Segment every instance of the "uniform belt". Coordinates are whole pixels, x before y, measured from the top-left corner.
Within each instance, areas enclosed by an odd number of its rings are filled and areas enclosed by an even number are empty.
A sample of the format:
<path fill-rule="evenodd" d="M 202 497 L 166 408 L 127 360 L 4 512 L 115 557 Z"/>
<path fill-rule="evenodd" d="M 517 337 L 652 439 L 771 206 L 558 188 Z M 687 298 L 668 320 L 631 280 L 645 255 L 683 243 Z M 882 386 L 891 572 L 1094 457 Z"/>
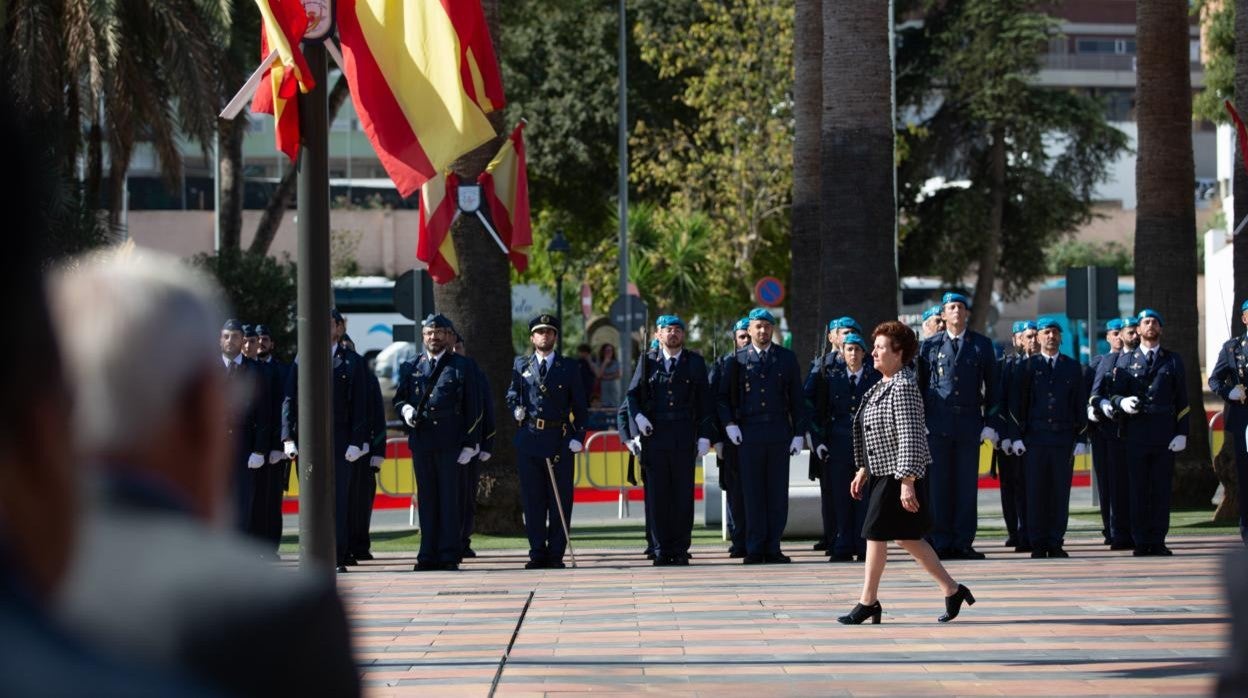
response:
<path fill-rule="evenodd" d="M 658 411 L 654 413 L 654 419 L 665 421 L 692 420 L 692 408 L 686 408 L 684 409 Z"/>
<path fill-rule="evenodd" d="M 543 430 L 561 429 L 565 423 L 561 420 L 534 418 L 526 419 L 526 425 L 537 430 Z"/>
<path fill-rule="evenodd" d="M 1175 411 L 1174 405 L 1141 404 L 1138 411 L 1143 414 L 1173 414 Z"/>

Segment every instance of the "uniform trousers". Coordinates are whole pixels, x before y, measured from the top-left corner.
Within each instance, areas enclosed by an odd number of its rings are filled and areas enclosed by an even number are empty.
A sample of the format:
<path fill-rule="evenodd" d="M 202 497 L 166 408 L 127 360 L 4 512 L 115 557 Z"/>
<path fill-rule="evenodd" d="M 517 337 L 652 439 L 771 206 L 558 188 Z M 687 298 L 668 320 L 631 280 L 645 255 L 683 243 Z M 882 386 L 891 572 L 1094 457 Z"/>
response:
<path fill-rule="evenodd" d="M 1032 548 L 1037 551 L 1058 549 L 1062 547 L 1068 523 L 1073 462 L 1072 455 L 1074 440 L 1073 436 L 1056 445 L 1030 445 L 1023 457 L 1027 486 L 1027 509 L 1028 531 Z"/>
<path fill-rule="evenodd" d="M 837 500 L 833 481 L 829 474 L 831 466 L 829 461 L 825 461 L 818 464 L 818 479 L 820 491 L 820 511 L 822 528 L 819 542 L 825 544 L 828 550 L 831 550 L 837 538 L 838 529 Z M 811 452 L 810 457 L 817 460 L 817 453 Z"/>
<path fill-rule="evenodd" d="M 656 543 L 655 554 L 660 557 L 684 556 L 689 552 L 693 522 L 694 474 L 696 449 L 690 442 L 686 448 L 656 449 L 646 454 L 647 492 L 652 492 L 651 511 L 647 513 L 647 521 L 653 513 L 653 531 Z"/>
<path fill-rule="evenodd" d="M 722 447 L 725 457 L 718 459 L 721 476 L 721 485 L 726 493 L 726 507 L 727 527 L 731 551 L 745 554 L 747 546 L 747 523 L 743 492 L 740 484 L 739 465 L 739 455 L 737 447 L 726 441 Z"/>
<path fill-rule="evenodd" d="M 1030 535 L 1028 529 L 1027 473 L 1024 458 L 1001 453 L 997 457 L 999 483 L 1003 517 L 1005 521 L 1009 538 L 1014 540 L 1015 544 L 1024 546 L 1029 543 Z"/>
<path fill-rule="evenodd" d="M 1166 445 L 1146 445 L 1126 440 L 1125 445 L 1130 497 L 1132 538 L 1136 547 L 1164 544 L 1169 525 L 1170 507 L 1175 456 Z"/>
<path fill-rule="evenodd" d="M 460 446 L 438 449 L 426 448 L 412 440 L 410 444 L 416 477 L 418 509 L 421 531 L 421 542 L 417 563 L 430 564 L 458 563 L 461 559 L 462 530 L 461 497 L 460 490 L 463 466 L 457 463 Z"/>
<path fill-rule="evenodd" d="M 530 544 L 529 556 L 531 561 L 550 562 L 561 562 L 567 546 L 567 539 L 563 531 L 554 493 L 551 487 L 546 458 L 526 453 L 517 453 L 517 459 L 526 533 Z M 564 448 L 554 464 L 554 472 L 564 516 L 570 530 L 573 499 L 573 486 L 574 466 L 571 452 Z"/>
<path fill-rule="evenodd" d="M 747 439 L 739 447 L 741 484 L 748 523 L 746 552 L 750 556 L 780 554 L 780 540 L 787 523 L 789 465 L 788 440 L 774 443 L 754 443 Z"/>
<path fill-rule="evenodd" d="M 1131 482 L 1125 444 L 1122 439 L 1114 435 L 1106 435 L 1106 452 L 1111 490 L 1110 505 L 1110 532 L 1111 544 L 1119 546 L 1133 546 L 1132 521 L 1132 503 Z"/>
<path fill-rule="evenodd" d="M 833 502 L 832 507 L 835 518 L 835 529 L 829 533 L 825 527 L 825 535 L 833 536 L 828 539 L 829 550 L 835 555 L 841 556 L 853 554 L 866 556 L 866 541 L 862 534 L 867 508 L 866 500 L 854 500 L 850 493 L 850 484 L 856 473 L 852 450 L 851 436 L 846 432 L 843 444 L 840 435 L 833 439 L 828 459 L 823 465 L 823 482 L 828 483 Z"/>
<path fill-rule="evenodd" d="M 376 475 L 369 464 L 370 458 L 366 455 L 352 464 L 352 474 L 350 498 L 351 502 L 350 542 L 349 547 L 352 556 L 359 556 L 370 552 L 371 544 L 370 530 L 376 489 Z"/>
<path fill-rule="evenodd" d="M 475 514 L 476 498 L 481 467 L 480 462 L 474 457 L 470 464 L 461 468 L 462 477 L 461 488 L 461 513 L 463 522 L 461 532 L 461 553 L 469 551 L 471 544 L 471 536 L 475 527 Z"/>
<path fill-rule="evenodd" d="M 1226 434 L 1233 434 L 1235 466 L 1238 483 L 1246 483 L 1240 485 L 1239 523 L 1242 540 L 1248 544 L 1248 502 L 1246 502 L 1243 494 L 1248 486 L 1248 443 L 1245 439 L 1245 430 L 1248 425 L 1248 419 L 1238 418 L 1228 418 L 1225 425 Z M 1225 413 L 1230 413 L 1232 408 L 1227 408 Z"/>
<path fill-rule="evenodd" d="M 243 453 L 234 472 L 234 487 L 236 498 L 236 522 L 237 530 L 250 536 L 254 533 L 253 514 L 255 495 L 255 476 L 253 470 L 248 468 L 246 464 L 249 453 Z"/>
<path fill-rule="evenodd" d="M 981 428 L 977 423 L 969 427 L 959 428 L 949 435 L 929 433 L 928 440 L 932 463 L 929 469 L 929 494 L 932 525 L 929 542 L 937 552 L 966 549 L 972 546 L 977 528 L 977 501 L 980 437 Z"/>
<path fill-rule="evenodd" d="M 1112 526 L 1111 519 L 1113 492 L 1111 469 L 1109 462 L 1107 438 L 1099 429 L 1089 424 L 1091 437 L 1091 447 L 1092 463 L 1099 502 L 1100 514 L 1102 521 L 1102 534 L 1105 539 L 1112 541 Z"/>
<path fill-rule="evenodd" d="M 655 519 L 653 490 L 649 482 L 650 474 L 647 464 L 648 455 L 643 455 L 643 461 L 640 467 L 641 481 L 643 498 L 644 532 L 646 543 L 645 554 L 650 555 L 655 553 L 658 543 L 654 523 Z"/>

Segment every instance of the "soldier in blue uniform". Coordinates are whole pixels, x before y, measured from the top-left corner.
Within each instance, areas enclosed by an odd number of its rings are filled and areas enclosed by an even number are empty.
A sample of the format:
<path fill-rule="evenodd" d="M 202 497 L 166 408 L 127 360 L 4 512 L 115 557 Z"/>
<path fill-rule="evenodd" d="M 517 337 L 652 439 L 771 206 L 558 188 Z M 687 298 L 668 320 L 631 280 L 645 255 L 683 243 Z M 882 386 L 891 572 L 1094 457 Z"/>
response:
<path fill-rule="evenodd" d="M 735 445 L 731 443 L 724 431 L 724 424 L 720 421 L 717 407 L 716 414 L 716 437 L 715 446 L 720 476 L 720 486 L 726 494 L 727 506 L 724 513 L 730 542 L 729 552 L 730 558 L 742 558 L 746 555 L 747 541 L 747 523 L 743 493 L 740 481 L 739 454 Z M 737 351 L 747 346 L 750 342 L 748 317 L 742 317 L 733 327 L 734 349 L 716 360 L 709 373 L 709 381 L 717 396 L 720 380 L 734 380 L 739 382 L 741 372 L 732 370 L 733 360 Z M 733 384 L 730 388 L 730 394 L 740 394 Z"/>
<path fill-rule="evenodd" d="M 492 394 L 485 374 L 478 363 L 467 355 L 463 337 L 456 331 L 456 341 L 453 347 L 454 352 L 468 360 L 475 370 L 482 411 L 481 440 L 479 451 L 467 467 L 462 470 L 464 479 L 461 484 L 462 492 L 462 508 L 463 520 L 461 557 L 466 558 L 476 558 L 476 553 L 471 547 L 471 537 L 475 527 L 475 505 L 482 464 L 492 457 L 496 428 L 493 411 L 494 407 Z"/>
<path fill-rule="evenodd" d="M 1088 421 L 1088 433 L 1091 445 L 1092 460 L 1102 521 L 1102 533 L 1105 545 L 1112 545 L 1112 504 L 1114 491 L 1108 449 L 1109 432 L 1116 431 L 1117 425 L 1108 419 L 1102 420 L 1102 413 L 1090 403 L 1086 410 Z M 1095 377 L 1115 362 L 1121 353 L 1123 344 L 1120 334 L 1123 324 L 1122 319 L 1114 318 L 1106 323 L 1105 339 L 1111 350 L 1106 354 L 1099 354 L 1091 359 L 1085 370 L 1085 384 L 1090 400 L 1094 399 Z"/>
<path fill-rule="evenodd" d="M 1027 523 L 1026 485 L 1024 459 L 1015 453 L 1013 441 L 1009 438 L 1002 438 L 999 448 L 993 455 L 999 480 L 1003 516 L 1007 529 L 1006 547 L 1013 547 L 1016 552 L 1031 552 Z M 1035 338 L 1037 327 L 1034 321 L 1016 321 L 1012 327 L 1015 354 L 998 359 L 999 380 L 998 411 L 993 426 L 999 434 L 1006 435 L 1015 425 L 1011 424 L 1009 409 L 1010 391 L 1015 367 L 1039 350 Z"/>
<path fill-rule="evenodd" d="M 701 355 L 684 347 L 685 325 L 677 315 L 663 315 L 655 322 L 660 349 L 650 353 L 637 366 L 628 389 L 627 400 L 636 431 L 641 437 L 641 450 L 644 456 L 647 489 L 652 491 L 653 530 L 657 542 L 654 562 L 656 566 L 688 564 L 694 508 L 694 477 L 697 461 L 709 451 L 714 431 L 714 407 L 706 363 Z"/>
<path fill-rule="evenodd" d="M 1175 453 L 1185 450 L 1190 409 L 1186 390 L 1184 365 L 1179 355 L 1161 347 L 1163 320 L 1155 310 L 1145 308 L 1138 314 L 1140 347 L 1119 357 L 1109 378 L 1108 395 L 1100 405 L 1109 414 L 1123 413 L 1122 431 L 1129 483 L 1132 536 L 1135 556 L 1171 555 L 1164 541 L 1168 531 Z"/>
<path fill-rule="evenodd" d="M 780 539 L 787 522 L 788 502 L 789 458 L 802 450 L 807 420 L 801 372 L 793 352 L 771 342 L 775 319 L 766 309 L 757 308 L 749 313 L 750 346 L 738 351 L 729 361 L 718 388 L 719 417 L 729 441 L 739 447 L 740 471 L 748 523 L 747 554 L 743 560 L 744 564 L 787 563 L 791 560 L 780 551 Z M 740 379 L 733 381 L 734 370 Z"/>
<path fill-rule="evenodd" d="M 368 454 L 370 434 L 368 422 L 366 367 L 362 357 L 342 346 L 340 341 L 345 332 L 345 320 L 336 308 L 331 308 L 331 316 L 332 396 L 335 515 L 336 568 L 339 573 L 348 572 L 348 567 L 358 562 L 350 553 L 351 500 L 351 480 L 353 464 Z M 282 439 L 286 456 L 292 459 L 297 458 L 298 398 L 298 356 L 291 370 L 283 405 Z"/>
<path fill-rule="evenodd" d="M 239 531 L 252 535 L 257 533 L 256 521 L 253 515 L 256 490 L 256 473 L 266 461 L 271 441 L 272 424 L 266 371 L 256 362 L 245 357 L 243 352 L 245 326 L 237 320 L 231 319 L 225 322 L 221 331 L 220 342 L 224 369 L 230 382 L 245 384 L 251 401 L 248 407 L 232 424 L 228 433 L 234 444 L 233 466 L 234 470 L 233 485 L 236 495 L 236 526 Z"/>
<path fill-rule="evenodd" d="M 866 502 L 853 499 L 850 494 L 850 484 L 857 470 L 854 460 L 852 436 L 852 424 L 862 397 L 882 377 L 873 367 L 865 364 L 868 352 L 865 340 L 861 335 L 852 332 L 842 337 L 841 354 L 843 362 L 810 371 L 804 387 L 805 398 L 813 407 L 809 430 L 813 460 L 822 469 L 820 474 L 824 537 L 828 542 L 828 551 L 831 562 L 851 561 L 857 554 L 859 561 L 865 561 L 866 541 L 861 535 L 866 512 Z"/>
<path fill-rule="evenodd" d="M 944 321 L 942 315 L 943 310 L 941 305 L 934 305 L 923 312 L 921 329 L 922 331 L 920 339 L 925 340 L 944 330 Z"/>
<path fill-rule="evenodd" d="M 999 408 L 999 385 L 995 352 L 988 337 L 966 329 L 969 318 L 969 300 L 960 293 L 945 293 L 942 299 L 946 329 L 922 343 L 917 361 L 919 386 L 924 397 L 929 446 L 933 462 L 929 470 L 929 495 L 933 526 L 929 541 L 942 559 L 981 559 L 985 556 L 972 547 L 977 527 L 977 497 L 980 442 L 989 440 L 995 448 L 1000 438 L 991 424 Z"/>
<path fill-rule="evenodd" d="M 261 538 L 276 558 L 282 532 L 282 505 L 283 495 L 289 476 L 289 462 L 282 451 L 281 432 L 281 409 L 287 381 L 290 374 L 289 365 L 276 359 L 273 354 L 274 345 L 270 330 L 266 325 L 259 324 L 255 326 L 258 347 L 256 360 L 268 373 L 268 392 L 270 399 L 266 401 L 271 425 L 269 450 L 266 464 L 260 470 L 263 476 L 258 480 L 263 483 L 256 493 L 253 514 L 257 519 Z"/>
<path fill-rule="evenodd" d="M 379 381 L 374 372 L 365 369 L 364 380 L 367 390 L 366 410 L 369 435 L 368 459 L 362 457 L 353 464 L 350 492 L 350 510 L 352 519 L 350 523 L 349 542 L 350 556 L 356 560 L 372 560 L 371 547 L 371 521 L 376 493 L 376 477 L 384 461 L 387 434 L 384 403 Z M 344 333 L 341 344 L 350 352 L 357 353 L 353 340 Z"/>
<path fill-rule="evenodd" d="M 1114 370 L 1122 359 L 1133 352 L 1139 346 L 1138 317 L 1130 316 L 1122 319 L 1119 337 L 1121 343 L 1119 351 L 1099 363 L 1093 378 L 1092 394 L 1089 400 L 1089 418 L 1096 414 L 1105 442 L 1111 492 L 1110 505 L 1110 550 L 1133 550 L 1136 546 L 1132 537 L 1131 500 L 1129 465 L 1125 451 L 1123 413 L 1114 409 L 1111 402 L 1111 380 Z"/>
<path fill-rule="evenodd" d="M 457 570 L 461 559 L 463 526 L 462 501 L 463 472 L 477 453 L 481 439 L 482 408 L 476 368 L 469 360 L 451 351 L 455 331 L 450 320 L 441 314 L 431 314 L 422 321 L 422 342 L 425 350 L 417 360 L 402 364 L 393 403 L 395 409 L 410 429 L 409 442 L 415 472 L 421 533 L 421 544 L 414 570 Z"/>
<path fill-rule="evenodd" d="M 826 416 L 828 409 L 827 381 L 818 378 L 843 366 L 845 361 L 842 353 L 843 339 L 841 328 L 843 318 L 836 318 L 827 323 L 826 344 L 821 346 L 821 352 L 812 359 L 804 385 L 804 392 L 812 417 L 811 430 L 806 435 L 807 448 L 812 452 L 808 468 L 808 480 L 820 482 L 821 519 L 822 525 L 820 536 L 811 548 L 816 551 L 823 551 L 825 555 L 831 556 L 835 541 L 837 520 L 834 508 L 835 495 L 830 491 L 831 482 L 823 477 L 826 464 L 814 456 L 816 445 L 811 432 L 823 428 L 823 423 L 814 423 L 821 415 Z M 846 332 L 853 333 L 852 328 Z"/>
<path fill-rule="evenodd" d="M 564 518 L 570 529 L 573 500 L 574 454 L 582 451 L 588 415 L 587 402 L 576 361 L 560 356 L 555 349 L 560 323 L 553 315 L 543 314 L 532 319 L 529 324 L 534 353 L 516 358 L 506 401 L 518 423 L 514 442 L 516 450 L 526 531 L 530 546 L 527 569 L 562 568 L 567 542 L 548 473 L 548 462 L 552 464 Z"/>
<path fill-rule="evenodd" d="M 1224 400 L 1224 433 L 1233 439 L 1237 483 L 1248 483 L 1248 414 L 1248 342 L 1248 335 L 1228 339 L 1223 345 L 1208 380 L 1209 389 Z M 1248 544 L 1248 507 L 1243 503 L 1239 506 L 1241 539 Z M 1241 319 L 1248 326 L 1248 299 L 1241 304 Z"/>
<path fill-rule="evenodd" d="M 1086 453 L 1087 447 L 1083 440 L 1086 429 L 1086 387 L 1080 364 L 1070 357 L 1060 354 L 1061 326 L 1057 320 L 1049 318 L 1039 321 L 1040 352 L 1020 360 L 1012 371 L 1012 384 L 1009 389 L 1010 434 L 1014 453 L 1022 455 L 1026 472 L 1027 526 L 1033 558 L 1069 558 L 1063 546 L 1069 515 L 1069 504 L 1074 457 Z"/>

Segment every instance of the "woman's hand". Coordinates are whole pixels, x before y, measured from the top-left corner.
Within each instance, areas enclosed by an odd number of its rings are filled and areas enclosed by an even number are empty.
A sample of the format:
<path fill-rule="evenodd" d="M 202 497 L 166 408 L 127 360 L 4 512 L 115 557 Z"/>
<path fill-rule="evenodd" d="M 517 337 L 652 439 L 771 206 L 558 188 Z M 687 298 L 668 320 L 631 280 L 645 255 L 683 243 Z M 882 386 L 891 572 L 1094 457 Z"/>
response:
<path fill-rule="evenodd" d="M 901 482 L 901 488 L 900 497 L 903 508 L 912 513 L 917 513 L 919 510 L 919 505 L 913 479 L 903 479 Z"/>
<path fill-rule="evenodd" d="M 856 500 L 863 500 L 863 491 L 867 481 L 867 472 L 865 468 L 861 468 L 857 472 L 850 484 L 850 493 L 852 498 Z"/>

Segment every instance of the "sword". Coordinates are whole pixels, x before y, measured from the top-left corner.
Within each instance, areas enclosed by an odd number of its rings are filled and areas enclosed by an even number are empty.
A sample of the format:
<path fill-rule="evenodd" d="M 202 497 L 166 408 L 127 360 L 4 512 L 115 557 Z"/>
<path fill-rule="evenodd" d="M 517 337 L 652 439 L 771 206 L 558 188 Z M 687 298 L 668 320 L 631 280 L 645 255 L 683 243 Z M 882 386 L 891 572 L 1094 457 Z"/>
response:
<path fill-rule="evenodd" d="M 568 525 L 562 509 L 561 499 L 555 477 L 554 468 L 554 462 L 558 459 L 557 455 L 554 461 L 550 458 L 545 459 L 551 484 L 558 510 L 560 522 L 564 531 L 573 568 L 577 568 L 575 553 L 571 540 Z"/>

